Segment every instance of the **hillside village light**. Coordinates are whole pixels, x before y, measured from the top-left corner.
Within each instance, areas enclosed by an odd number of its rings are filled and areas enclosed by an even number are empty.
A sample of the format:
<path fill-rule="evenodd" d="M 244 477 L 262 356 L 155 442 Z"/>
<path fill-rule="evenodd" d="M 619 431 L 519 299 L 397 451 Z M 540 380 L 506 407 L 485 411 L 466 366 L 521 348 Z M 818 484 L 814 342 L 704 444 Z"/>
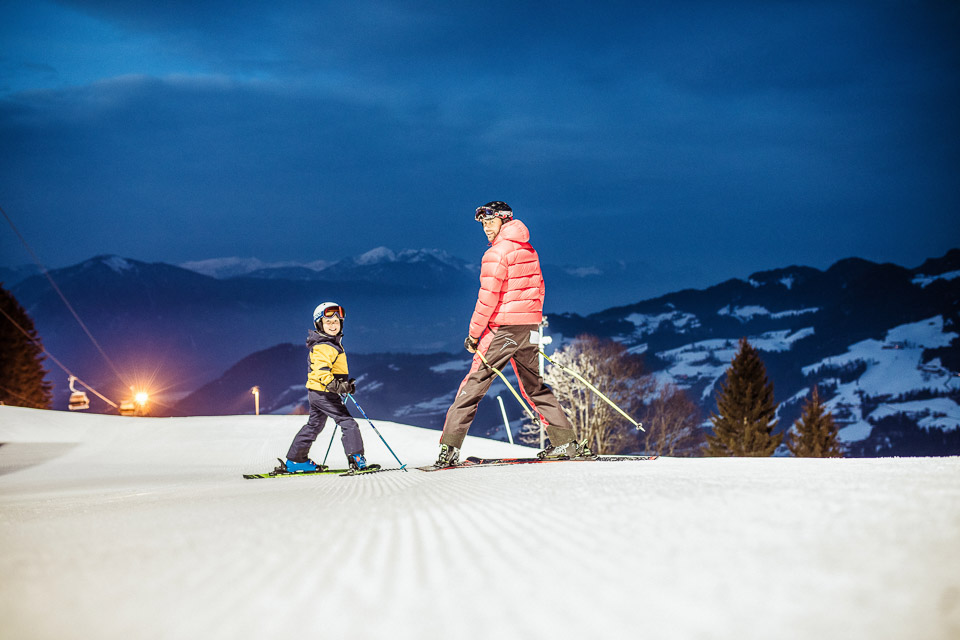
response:
<path fill-rule="evenodd" d="M 131 404 L 134 406 L 134 411 L 133 415 L 140 416 L 145 416 L 148 412 L 149 393 L 145 390 L 136 390 L 131 386 L 131 391 L 133 394 L 133 400 Z"/>
<path fill-rule="evenodd" d="M 260 394 L 259 386 L 253 386 L 250 391 L 254 395 L 255 401 L 255 415 L 259 416 L 259 392 Z"/>
<path fill-rule="evenodd" d="M 149 395 L 147 391 L 143 390 L 137 391 L 133 385 L 130 388 L 132 399 L 128 399 L 121 402 L 117 408 L 121 416 L 142 416 L 146 414 L 146 406 L 149 400 Z"/>

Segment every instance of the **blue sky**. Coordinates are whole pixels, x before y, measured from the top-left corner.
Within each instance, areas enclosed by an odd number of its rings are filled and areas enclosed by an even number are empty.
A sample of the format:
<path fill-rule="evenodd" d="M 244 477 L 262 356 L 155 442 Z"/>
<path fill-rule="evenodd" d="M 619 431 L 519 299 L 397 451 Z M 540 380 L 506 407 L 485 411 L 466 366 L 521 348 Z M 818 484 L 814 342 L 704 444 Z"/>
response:
<path fill-rule="evenodd" d="M 487 200 L 506 200 L 527 224 L 544 262 L 583 265 L 620 261 L 635 264 L 638 290 L 625 292 L 624 302 L 688 286 L 700 287 L 767 268 L 800 264 L 822 268 L 849 255 L 913 266 L 958 244 L 960 201 L 960 9 L 955 2 L 405 2 L 390 0 L 343 2 L 57 2 L 4 0 L 0 11 L 0 203 L 48 267 L 65 266 L 102 253 L 170 263 L 232 256 L 294 261 L 333 260 L 375 248 L 439 248 L 475 261 L 486 246 L 472 210 Z M 9 228 L 0 231 L 0 265 L 27 264 L 29 257 Z"/>

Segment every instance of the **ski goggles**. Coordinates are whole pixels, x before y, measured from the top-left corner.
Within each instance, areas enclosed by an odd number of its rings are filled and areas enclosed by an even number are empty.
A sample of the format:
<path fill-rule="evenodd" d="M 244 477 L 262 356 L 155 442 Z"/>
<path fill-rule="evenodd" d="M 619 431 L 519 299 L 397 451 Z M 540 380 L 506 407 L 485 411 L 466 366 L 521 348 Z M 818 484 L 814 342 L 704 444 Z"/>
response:
<path fill-rule="evenodd" d="M 345 314 L 344 310 L 342 306 L 331 306 L 324 309 L 322 313 L 322 317 L 327 318 L 337 317 L 341 320 L 345 318 Z"/>
<path fill-rule="evenodd" d="M 476 209 L 475 219 L 478 221 L 487 221 L 499 218 L 503 219 L 504 218 L 510 217 L 509 212 L 495 210 L 489 207 L 481 206 Z"/>

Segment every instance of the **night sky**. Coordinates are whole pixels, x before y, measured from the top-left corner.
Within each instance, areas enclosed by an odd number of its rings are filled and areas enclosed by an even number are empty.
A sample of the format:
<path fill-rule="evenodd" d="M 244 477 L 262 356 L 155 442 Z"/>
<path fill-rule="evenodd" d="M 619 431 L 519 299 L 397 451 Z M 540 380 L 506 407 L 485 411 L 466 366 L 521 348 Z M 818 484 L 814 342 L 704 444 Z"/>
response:
<path fill-rule="evenodd" d="M 375 248 L 438 248 L 476 262 L 487 244 L 472 211 L 489 200 L 506 200 L 530 228 L 543 262 L 584 266 L 620 261 L 634 264 L 645 294 L 710 284 L 769 268 L 800 264 L 822 268 L 850 255 L 912 267 L 960 243 L 960 5 L 955 2 L 722 2 L 472 2 L 387 0 L 338 2 L 63 1 L 1 0 L 0 16 L 0 204 L 48 267 L 66 266 L 103 253 L 170 263 L 235 256 L 274 261 L 335 260 Z M 32 261 L 4 220 L 0 220 L 0 265 L 13 266 Z"/>

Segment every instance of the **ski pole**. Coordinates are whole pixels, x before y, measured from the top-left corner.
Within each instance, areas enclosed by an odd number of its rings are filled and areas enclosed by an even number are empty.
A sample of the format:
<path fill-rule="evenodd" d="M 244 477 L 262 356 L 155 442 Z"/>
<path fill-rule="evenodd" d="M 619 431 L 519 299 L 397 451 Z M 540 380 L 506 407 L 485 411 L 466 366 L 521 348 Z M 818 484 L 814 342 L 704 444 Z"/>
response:
<path fill-rule="evenodd" d="M 331 435 L 330 443 L 329 443 L 321 466 L 325 466 L 326 461 L 330 451 L 337 429 L 339 425 L 336 423 L 334 423 L 334 429 Z"/>
<path fill-rule="evenodd" d="M 490 365 L 482 353 L 479 350 L 475 352 L 480 358 L 484 365 L 498 375 L 512 394 L 517 400 L 528 416 L 535 424 L 540 424 L 539 420 L 533 413 L 528 405 L 526 404 L 510 382 L 500 370 Z"/>
<path fill-rule="evenodd" d="M 638 429 L 645 432 L 642 423 L 635 420 L 627 414 L 618 406 L 598 389 L 584 378 L 578 373 L 554 361 L 541 350 L 540 352 L 546 360 L 572 376 L 584 384 L 623 416 L 629 420 Z"/>
<path fill-rule="evenodd" d="M 407 470 L 405 464 L 401 462 L 374 424 L 367 416 L 352 394 L 346 393 L 347 397 L 349 397 L 380 438 L 381 440 L 387 447 L 390 452 L 400 465 L 400 469 L 406 472 Z"/>

